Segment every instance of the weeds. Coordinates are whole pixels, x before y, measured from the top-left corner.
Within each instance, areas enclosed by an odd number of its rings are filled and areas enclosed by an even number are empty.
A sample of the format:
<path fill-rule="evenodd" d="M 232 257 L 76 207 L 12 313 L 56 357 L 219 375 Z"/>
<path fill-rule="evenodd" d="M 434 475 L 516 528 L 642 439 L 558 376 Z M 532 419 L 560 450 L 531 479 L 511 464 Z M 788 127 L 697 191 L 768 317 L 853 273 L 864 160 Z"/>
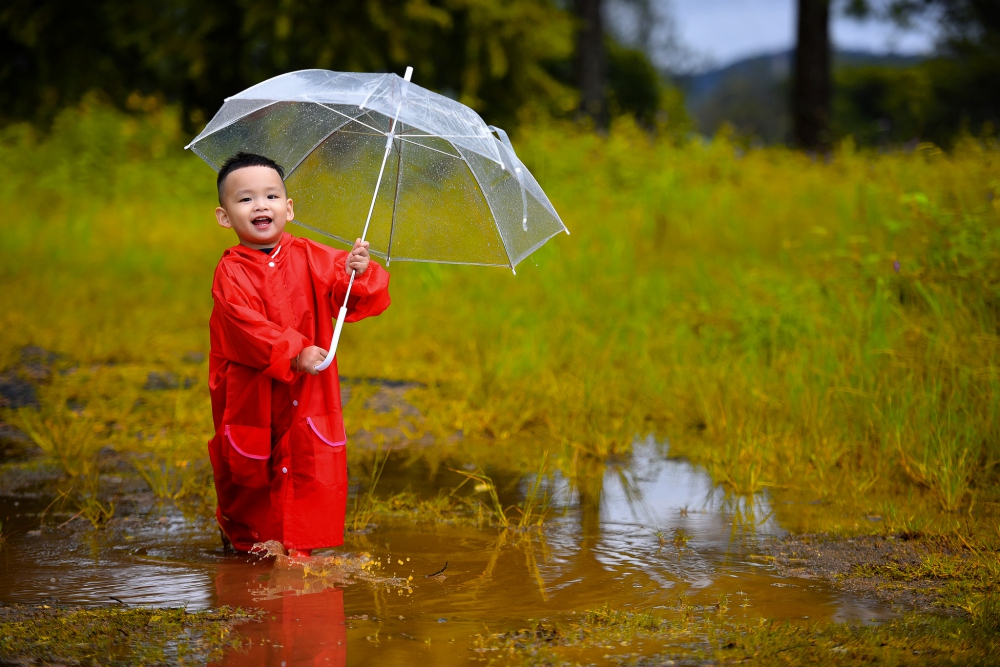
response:
<path fill-rule="evenodd" d="M 97 474 L 97 453 L 105 441 L 100 437 L 105 428 L 102 423 L 57 405 L 46 412 L 40 412 L 30 409 L 22 408 L 16 415 L 14 423 L 25 432 L 46 456 L 58 463 L 66 475 L 72 478 L 86 478 Z"/>
<path fill-rule="evenodd" d="M 983 612 L 976 631 L 960 619 L 938 616 L 922 617 L 912 613 L 880 624 L 867 625 L 838 623 L 805 625 L 771 622 L 748 613 L 739 619 L 718 612 L 722 604 L 695 612 L 684 602 L 676 611 L 623 611 L 606 607 L 586 612 L 573 619 L 537 622 L 531 627 L 478 637 L 474 650 L 492 656 L 491 665 L 576 665 L 589 663 L 585 650 L 602 649 L 606 659 L 631 665 L 633 643 L 640 641 L 658 648 L 638 659 L 638 664 L 701 664 L 707 660 L 716 664 L 801 665 L 932 664 L 977 664 L 996 655 L 996 633 L 988 623 L 993 622 L 994 606 Z"/>
<path fill-rule="evenodd" d="M 376 487 L 387 462 L 392 448 L 386 450 L 380 461 L 381 445 L 375 453 L 369 485 L 364 494 L 356 495 L 351 521 L 352 530 L 359 532 L 367 528 L 372 518 L 377 512 L 379 505 L 376 494 Z"/>
<path fill-rule="evenodd" d="M 420 454 L 437 464 L 449 457 L 530 475 L 549 449 L 548 469 L 580 482 L 579 459 L 607 460 L 626 455 L 637 435 L 669 438 L 673 453 L 703 465 L 736 496 L 789 491 L 855 504 L 930 498 L 948 515 L 996 500 L 1000 454 L 1000 359 L 996 285 L 1000 283 L 1000 204 L 984 195 L 996 179 L 997 150 L 971 141 L 931 159 L 927 152 L 863 153 L 846 144 L 822 162 L 782 149 L 739 151 L 723 136 L 706 143 L 657 143 L 625 120 L 600 138 L 564 124 L 537 123 L 522 130 L 517 146 L 572 231 L 536 252 L 516 275 L 478 268 L 393 263 L 393 307 L 384 316 L 346 328 L 340 367 L 345 376 L 407 379 L 423 383 L 407 395 L 423 416 L 402 432 L 439 443 Z M 0 318 L 0 350 L 38 344 L 80 364 L 76 375 L 53 374 L 39 413 L 21 413 L 18 422 L 69 476 L 88 475 L 101 445 L 135 457 L 137 469 L 162 498 L 210 497 L 203 445 L 213 432 L 204 367 L 184 366 L 186 352 L 203 351 L 210 301 L 204 293 L 220 253 L 234 239 L 205 222 L 215 198 L 210 170 L 185 152 L 175 109 L 127 118 L 91 102 L 65 113 L 44 138 L 24 128 L 7 128 L 0 141 L 0 201 L 20 201 L 0 279 L 10 286 Z M 400 419 L 366 407 L 360 391 L 344 408 L 349 438 L 362 428 L 392 428 Z M 498 525 L 530 526 L 536 515 L 509 516 L 485 480 L 484 516 Z M 198 379 L 191 388 L 155 392 L 142 389 L 150 372 Z M 374 497 L 359 498 L 355 529 L 367 523 Z M 188 241 L 182 254 L 171 242 L 180 232 Z"/>
<path fill-rule="evenodd" d="M 547 451 L 543 456 L 538 470 L 527 490 L 523 501 L 517 505 L 505 507 L 499 498 L 495 483 L 480 468 L 476 473 L 449 468 L 449 470 L 465 477 L 465 480 L 451 491 L 452 496 L 469 480 L 476 482 L 474 492 L 487 494 L 489 503 L 478 501 L 480 508 L 487 511 L 496 525 L 504 531 L 509 530 L 522 531 L 541 527 L 548 513 L 551 499 L 543 486 L 548 456 Z M 513 510 L 519 514 L 516 524 L 512 523 L 509 514 Z"/>
<path fill-rule="evenodd" d="M 168 662 L 203 663 L 220 658 L 225 648 L 239 647 L 242 641 L 239 635 L 229 633 L 233 625 L 253 619 L 253 615 L 228 607 L 210 611 L 188 612 L 183 609 L 122 608 L 116 607 L 101 609 L 53 609 L 46 607 L 16 607 L 8 610 L 6 618 L 0 622 L 0 658 L 17 662 L 28 660 L 48 664 L 164 664 Z"/>

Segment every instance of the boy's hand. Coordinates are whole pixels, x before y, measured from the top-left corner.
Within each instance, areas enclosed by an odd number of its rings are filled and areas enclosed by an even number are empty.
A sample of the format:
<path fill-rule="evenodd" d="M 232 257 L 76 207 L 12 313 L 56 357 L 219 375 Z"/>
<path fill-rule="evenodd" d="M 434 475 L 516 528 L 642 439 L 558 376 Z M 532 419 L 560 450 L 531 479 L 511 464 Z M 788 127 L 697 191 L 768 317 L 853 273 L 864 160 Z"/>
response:
<path fill-rule="evenodd" d="M 352 270 L 356 272 L 358 277 L 364 274 L 368 266 L 370 259 L 368 249 L 370 244 L 366 241 L 362 241 L 359 237 L 355 242 L 354 246 L 351 252 L 347 257 L 345 267 L 348 274 L 352 273 Z"/>
<path fill-rule="evenodd" d="M 295 370 L 308 373 L 312 375 L 316 375 L 319 373 L 314 368 L 324 361 L 327 355 L 327 350 L 316 346 L 310 346 L 303 349 L 297 357 L 295 364 Z"/>

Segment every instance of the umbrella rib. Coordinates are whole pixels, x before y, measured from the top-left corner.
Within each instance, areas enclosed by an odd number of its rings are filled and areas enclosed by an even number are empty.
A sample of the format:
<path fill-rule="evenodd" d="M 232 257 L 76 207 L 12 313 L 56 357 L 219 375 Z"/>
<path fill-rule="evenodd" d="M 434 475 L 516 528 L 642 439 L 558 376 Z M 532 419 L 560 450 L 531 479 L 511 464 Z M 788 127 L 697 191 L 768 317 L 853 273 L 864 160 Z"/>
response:
<path fill-rule="evenodd" d="M 509 249 L 507 247 L 507 243 L 500 228 L 499 222 L 497 217 L 476 172 L 472 168 L 465 156 L 461 154 L 461 150 L 459 150 L 462 160 L 471 174 L 476 182 L 485 201 L 493 219 L 497 234 L 499 236 L 505 252 L 508 258 L 508 264 L 514 274 L 516 275 L 515 265 L 512 260 Z"/>
<path fill-rule="evenodd" d="M 434 148 L 397 136 L 397 138 L 401 141 L 440 153 L 444 155 L 452 158 L 462 160 L 461 156 L 457 156 L 453 154 L 448 153 L 439 149 Z"/>
<path fill-rule="evenodd" d="M 450 260 L 430 259 L 407 257 L 396 257 L 396 261 L 402 261 L 444 264 L 470 266 L 509 267 L 509 265 L 484 262 L 466 262 Z M 293 223 L 304 228 L 311 230 L 329 238 L 333 239 L 348 246 L 353 244 L 343 237 L 320 228 L 303 222 L 297 219 L 293 219 Z M 387 254 L 377 250 L 370 249 L 370 253 L 378 257 L 387 257 Z"/>
<path fill-rule="evenodd" d="M 378 134 L 370 132 L 366 133 L 362 132 L 357 132 L 344 130 L 340 133 L 345 134 L 354 134 L 360 136 L 385 136 L 385 134 Z"/>
<path fill-rule="evenodd" d="M 244 119 L 251 114 L 273 105 L 278 104 L 282 100 L 272 100 L 251 112 L 237 117 L 228 122 L 217 127 L 207 134 L 200 134 L 185 147 L 185 149 L 190 149 L 197 143 L 238 122 Z"/>
<path fill-rule="evenodd" d="M 401 178 L 401 163 L 402 139 L 397 150 L 397 169 L 395 189 L 389 239 L 386 254 L 386 263 L 387 268 L 391 262 L 391 252 L 396 216 L 396 209 L 399 197 L 399 190 Z"/>
<path fill-rule="evenodd" d="M 359 107 L 365 112 L 361 115 L 367 116 L 373 124 L 378 121 L 370 114 L 371 110 L 367 108 Z M 386 132 L 382 132 L 382 136 L 386 136 Z"/>

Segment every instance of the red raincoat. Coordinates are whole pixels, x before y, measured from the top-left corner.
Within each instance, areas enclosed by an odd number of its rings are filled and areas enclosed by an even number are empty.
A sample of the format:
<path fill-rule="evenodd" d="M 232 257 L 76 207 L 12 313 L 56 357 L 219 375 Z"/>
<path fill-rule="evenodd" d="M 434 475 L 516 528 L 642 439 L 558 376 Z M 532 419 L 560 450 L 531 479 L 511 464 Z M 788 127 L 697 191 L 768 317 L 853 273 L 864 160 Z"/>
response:
<path fill-rule="evenodd" d="M 315 376 L 292 371 L 290 362 L 308 345 L 327 347 L 332 336 L 333 318 L 343 301 L 350 275 L 345 272 L 346 252 L 285 233 L 270 255 L 239 245 L 225 251 L 216 269 L 213 285 L 214 308 L 211 318 L 210 389 L 216 435 L 208 444 L 218 499 L 217 519 L 236 549 L 247 551 L 257 542 L 275 539 L 287 548 L 308 549 L 342 545 L 347 492 L 346 441 L 336 360 L 328 369 Z M 355 281 L 348 304 L 347 323 L 380 314 L 389 304 L 388 273 L 374 261 Z"/>

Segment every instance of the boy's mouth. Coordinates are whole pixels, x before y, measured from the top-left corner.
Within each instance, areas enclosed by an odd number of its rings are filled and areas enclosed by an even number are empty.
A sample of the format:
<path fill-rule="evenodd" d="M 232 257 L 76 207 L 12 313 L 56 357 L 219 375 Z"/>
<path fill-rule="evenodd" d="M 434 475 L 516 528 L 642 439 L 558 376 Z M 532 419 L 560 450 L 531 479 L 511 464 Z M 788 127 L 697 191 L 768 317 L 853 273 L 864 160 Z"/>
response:
<path fill-rule="evenodd" d="M 267 216 L 258 216 L 251 221 L 254 227 L 260 230 L 267 228 L 272 222 L 272 218 Z"/>

